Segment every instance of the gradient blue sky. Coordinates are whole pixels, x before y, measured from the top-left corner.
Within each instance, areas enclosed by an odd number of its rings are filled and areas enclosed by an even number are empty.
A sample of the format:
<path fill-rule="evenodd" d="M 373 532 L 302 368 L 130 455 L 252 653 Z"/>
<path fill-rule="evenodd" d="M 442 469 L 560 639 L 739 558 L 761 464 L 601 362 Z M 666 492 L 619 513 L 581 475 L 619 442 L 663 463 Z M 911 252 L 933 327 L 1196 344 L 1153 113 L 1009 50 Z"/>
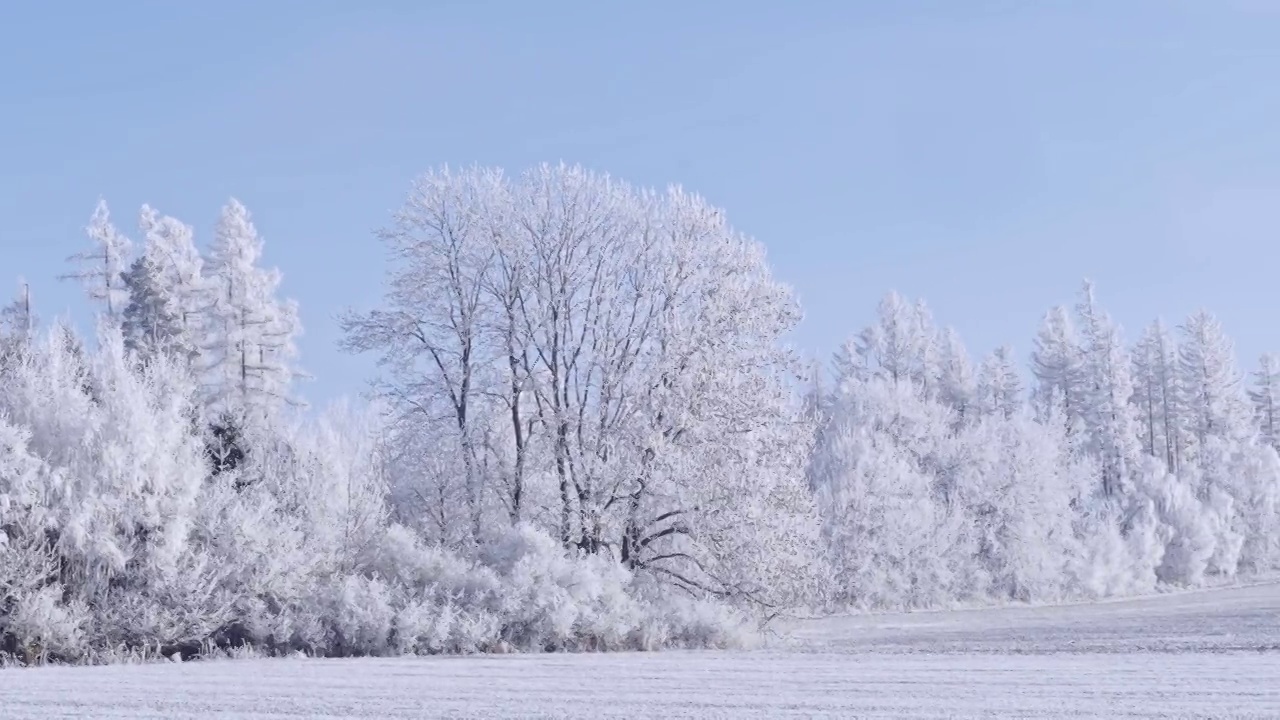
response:
<path fill-rule="evenodd" d="M 319 378 L 303 390 L 314 401 L 360 390 L 373 364 L 338 353 L 335 314 L 347 305 L 366 306 L 377 299 L 383 254 L 370 232 L 388 219 L 415 174 L 442 163 L 500 165 L 512 171 L 543 161 L 574 161 L 642 185 L 684 184 L 726 209 L 732 223 L 766 243 L 777 275 L 797 288 L 807 312 L 796 344 L 823 357 L 869 318 L 879 297 L 890 288 L 929 300 L 939 320 L 957 327 L 975 356 L 1007 341 L 1025 358 L 1041 315 L 1051 304 L 1070 300 L 1085 275 L 1130 337 L 1158 314 L 1175 321 L 1202 304 L 1220 315 L 1248 367 L 1262 350 L 1280 349 L 1280 2 L 753 2 L 399 2 L 308 0 L 77 3 L 49 1 L 0 5 L 0 281 L 25 275 L 33 284 L 42 316 L 85 313 L 77 288 L 53 279 L 86 241 L 81 229 L 100 195 L 129 230 L 143 201 L 193 224 L 205 242 L 221 204 L 233 194 L 247 204 L 266 240 L 266 261 L 285 273 L 285 291 L 303 305 L 305 366 Z"/>

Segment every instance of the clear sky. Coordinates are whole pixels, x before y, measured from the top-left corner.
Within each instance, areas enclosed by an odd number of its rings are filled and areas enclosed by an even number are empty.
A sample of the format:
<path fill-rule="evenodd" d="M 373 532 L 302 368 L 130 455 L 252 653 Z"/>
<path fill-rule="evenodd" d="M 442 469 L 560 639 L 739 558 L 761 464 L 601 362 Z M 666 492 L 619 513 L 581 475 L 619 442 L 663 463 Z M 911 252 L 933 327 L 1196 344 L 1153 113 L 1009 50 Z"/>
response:
<path fill-rule="evenodd" d="M 957 327 L 975 356 L 1007 341 L 1025 358 L 1042 312 L 1072 296 L 1085 275 L 1130 337 L 1158 314 L 1174 322 L 1202 304 L 1221 317 L 1247 366 L 1280 343 L 1280 3 L 1263 0 L 1078 2 L 674 2 L 570 2 L 269 0 L 70 2 L 0 4 L 0 282 L 23 274 L 33 283 L 41 316 L 85 313 L 77 288 L 55 280 L 66 256 L 85 246 L 82 228 L 100 196 L 129 231 L 144 201 L 195 226 L 203 244 L 228 196 L 244 201 L 266 239 L 266 261 L 285 272 L 285 292 L 302 303 L 304 365 L 319 378 L 303 391 L 314 401 L 360 390 L 373 364 L 338 353 L 335 314 L 348 305 L 366 307 L 377 299 L 383 254 L 371 234 L 400 203 L 413 175 L 443 163 L 500 165 L 513 172 L 542 161 L 580 163 L 644 186 L 679 182 L 724 208 L 733 224 L 766 244 L 777 275 L 797 288 L 807 313 L 795 343 L 822 357 L 869 319 L 879 297 L 890 288 L 929 300 L 939 320 Z"/>

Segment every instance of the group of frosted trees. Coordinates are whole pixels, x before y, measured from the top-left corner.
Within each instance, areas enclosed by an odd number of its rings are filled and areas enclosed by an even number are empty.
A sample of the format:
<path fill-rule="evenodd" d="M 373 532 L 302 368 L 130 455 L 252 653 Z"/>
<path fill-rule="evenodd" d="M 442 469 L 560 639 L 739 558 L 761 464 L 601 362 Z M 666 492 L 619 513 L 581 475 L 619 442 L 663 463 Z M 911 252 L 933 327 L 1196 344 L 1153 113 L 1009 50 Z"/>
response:
<path fill-rule="evenodd" d="M 814 383 L 807 404 L 820 425 L 809 476 L 822 512 L 837 601 L 864 607 L 919 607 L 945 603 L 1014 600 L 1039 601 L 1141 592 L 1163 584 L 1192 585 L 1280 568 L 1280 465 L 1275 418 L 1280 362 L 1267 355 L 1251 378 L 1238 371 L 1231 342 L 1211 314 L 1197 311 L 1174 331 L 1157 321 L 1129 348 L 1086 282 L 1074 308 L 1057 307 L 1048 312 L 1035 339 L 1028 384 L 1008 348 L 998 349 L 974 367 L 954 331 L 935 328 L 926 306 L 890 293 L 880 304 L 876 321 L 837 352 L 831 386 Z"/>
<path fill-rule="evenodd" d="M 576 168 L 544 166 L 512 180 L 485 170 L 422 177 L 384 238 L 392 254 L 385 299 L 378 308 L 345 317 L 346 346 L 379 354 L 382 373 L 370 404 L 313 411 L 295 399 L 297 307 L 278 297 L 280 274 L 261 267 L 262 242 L 243 205 L 226 205 L 205 254 L 195 248 L 191 228 L 144 207 L 139 217 L 140 248 L 113 225 L 103 204 L 87 225 L 91 245 L 66 277 L 80 280 L 97 306 L 95 332 L 85 338 L 64 321 L 40 327 L 26 288 L 4 313 L 0 341 L 0 663 L 205 654 L 242 649 L 334 655 L 715 645 L 734 641 L 746 610 L 794 606 L 815 589 L 812 570 L 820 553 L 815 509 L 803 476 L 810 428 L 793 396 L 794 359 L 778 341 L 800 317 L 787 289 L 772 279 L 758 246 L 730 229 L 719 212 L 681 190 L 651 194 Z"/>
<path fill-rule="evenodd" d="M 91 249 L 72 257 L 77 267 L 64 277 L 80 280 L 97 307 L 94 342 L 87 342 L 64 320 L 40 330 L 27 288 L 4 312 L 0 336 L 0 659 L 84 659 L 161 647 L 188 652 L 221 636 L 253 635 L 254 605 L 272 592 L 254 593 L 254 581 L 278 572 L 289 537 L 272 519 L 266 482 L 257 492 L 245 489 L 251 480 L 266 477 L 272 440 L 290 441 L 295 459 L 306 458 L 305 436 L 290 437 L 278 411 L 289 402 L 298 322 L 294 305 L 275 298 L 279 275 L 258 266 L 262 244 L 243 206 L 233 201 L 224 208 L 207 256 L 196 251 L 190 228 L 145 206 L 139 216 L 140 248 L 118 230 L 100 203 L 87 228 Z M 256 460 L 236 469 L 229 456 Z"/>
<path fill-rule="evenodd" d="M 281 275 L 262 266 L 262 241 L 242 204 L 226 204 L 204 253 L 189 226 L 144 206 L 131 242 L 100 205 L 87 226 L 90 245 L 65 277 L 81 281 L 96 308 L 94 332 L 83 336 L 67 322 L 38 323 L 27 286 L 0 314 L 0 664 L 259 651 L 343 655 L 716 645 L 736 642 L 743 622 L 799 607 L 923 607 L 958 602 L 1035 601 L 1141 592 L 1159 584 L 1196 585 L 1278 567 L 1280 361 L 1268 358 L 1249 379 L 1237 372 L 1229 341 L 1211 315 L 1195 314 L 1174 332 L 1157 323 L 1130 348 L 1086 287 L 1076 308 L 1051 310 L 1035 342 L 1030 375 L 1008 347 L 973 366 L 955 331 L 936 329 L 925 306 L 888 295 L 875 322 L 835 354 L 834 377 L 807 374 L 784 339 L 801 317 L 791 292 L 771 277 L 760 246 L 733 230 L 719 210 L 683 190 L 646 191 L 576 167 L 542 166 L 513 177 L 487 169 L 441 170 L 420 177 L 380 239 L 389 259 L 382 300 L 341 318 L 344 349 L 375 356 L 379 370 L 367 402 L 313 410 L 297 399 L 299 308 L 279 296 Z"/>
<path fill-rule="evenodd" d="M 183 363 L 198 386 L 206 418 L 238 429 L 271 421 L 281 406 L 293 403 L 290 387 L 297 378 L 295 338 L 301 333 L 296 304 L 277 298 L 280 273 L 259 266 L 263 245 L 245 207 L 233 199 L 222 210 L 206 257 L 195 247 L 192 227 L 143 205 L 138 221 L 141 246 L 135 254 L 133 241 L 114 227 L 105 202 L 99 203 L 86 229 L 92 248 L 71 258 L 77 269 L 61 277 L 81 281 L 90 299 L 99 305 L 98 321 L 119 333 L 124 346 L 142 365 L 162 356 Z M 32 312 L 26 289 L 9 312 Z"/>

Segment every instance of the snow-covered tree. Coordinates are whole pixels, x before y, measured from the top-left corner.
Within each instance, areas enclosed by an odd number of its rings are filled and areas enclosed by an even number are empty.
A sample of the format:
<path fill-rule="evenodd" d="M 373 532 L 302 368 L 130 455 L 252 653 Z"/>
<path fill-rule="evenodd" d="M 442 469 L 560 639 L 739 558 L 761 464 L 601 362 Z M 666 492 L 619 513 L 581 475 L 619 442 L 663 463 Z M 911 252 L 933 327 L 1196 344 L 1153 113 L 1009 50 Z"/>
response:
<path fill-rule="evenodd" d="M 34 334 L 37 319 L 33 308 L 30 287 L 25 281 L 19 281 L 20 289 L 13 301 L 0 309 L 0 363 L 3 363 L 5 358 L 21 352 L 30 342 Z"/>
<path fill-rule="evenodd" d="M 1052 406 L 1050 399 L 1056 396 L 1067 414 L 1080 415 L 1081 373 L 1084 353 L 1076 336 L 1075 326 L 1066 308 L 1060 305 L 1045 314 L 1035 339 L 1035 347 L 1031 354 L 1031 366 L 1037 382 L 1032 393 L 1032 405 L 1041 416 Z"/>
<path fill-rule="evenodd" d="M 171 217 L 161 217 L 150 206 L 144 206 L 139 214 L 144 243 L 143 250 L 122 276 L 130 298 L 123 311 L 123 328 L 127 348 L 146 357 L 162 352 L 170 352 L 193 361 L 197 355 L 203 307 L 209 301 L 202 275 L 203 261 L 194 245 L 191 228 Z"/>
<path fill-rule="evenodd" d="M 985 593 L 989 597 L 1027 601 L 1055 600 L 1078 593 L 1077 579 L 1083 548 L 1072 527 L 1075 516 L 1073 507 L 1081 498 L 1081 490 L 1061 426 L 1034 422 L 1026 410 L 1016 409 L 1009 412 L 989 414 L 965 430 L 960 440 L 965 446 L 967 460 L 960 485 L 961 499 L 976 535 L 976 552 L 972 561 L 978 563 L 982 578 L 989 578 Z"/>
<path fill-rule="evenodd" d="M 60 276 L 61 279 L 72 279 L 81 281 L 90 299 L 103 304 L 106 316 L 117 322 L 127 300 L 127 290 L 124 285 L 123 275 L 129 264 L 129 256 L 132 245 L 128 238 L 120 233 L 111 222 L 107 204 L 100 200 L 85 230 L 93 244 L 92 249 L 72 255 L 68 260 L 81 266 L 76 271 Z"/>
<path fill-rule="evenodd" d="M 285 406 L 298 403 L 291 386 L 302 374 L 295 365 L 297 354 L 295 339 L 302 333 L 296 302 L 277 297 L 282 276 L 278 270 L 259 267 L 264 246 L 245 206 L 233 199 L 222 209 L 206 264 L 210 303 L 204 316 L 202 354 L 205 359 L 205 405 L 212 419 L 227 417 L 237 424 L 264 421 Z"/>
<path fill-rule="evenodd" d="M 939 374 L 938 387 L 938 396 L 940 401 L 954 410 L 959 421 L 964 421 L 974 415 L 977 392 L 977 382 L 969 355 L 956 331 L 952 328 L 948 328 L 941 333 L 937 342 Z"/>
<path fill-rule="evenodd" d="M 933 606 L 954 597 L 957 583 L 954 576 L 963 573 L 966 566 L 955 563 L 967 549 L 960 539 L 964 523 L 949 501 L 935 490 L 938 480 L 933 467 L 921 459 L 937 453 L 939 443 L 945 443 L 951 427 L 948 411 L 938 403 L 919 397 L 908 380 L 897 384 L 889 374 L 861 381 L 849 379 L 836 392 L 828 424 L 823 429 L 809 470 L 823 516 L 824 537 L 834 568 L 834 596 L 839 602 L 865 608 Z"/>
<path fill-rule="evenodd" d="M 939 341 L 939 332 L 934 322 L 933 314 L 924 299 L 917 299 L 913 308 L 915 322 L 914 331 L 917 338 L 916 345 L 916 356 L 913 362 L 913 380 L 923 394 L 927 397 L 936 398 L 940 391 L 942 351 Z"/>
<path fill-rule="evenodd" d="M 1268 353 L 1261 357 L 1258 368 L 1253 374 L 1253 386 L 1248 393 L 1254 407 L 1257 426 L 1262 440 L 1280 452 L 1280 355 Z"/>
<path fill-rule="evenodd" d="M 522 349 L 513 344 L 521 326 L 516 321 L 518 285 L 510 292 L 505 281 L 523 279 L 523 262 L 514 252 L 499 256 L 507 203 L 501 173 L 479 171 L 458 176 L 446 169 L 437 174 L 418 178 L 404 207 L 395 215 L 394 224 L 379 235 L 400 265 L 386 288 L 385 307 L 345 318 L 346 347 L 355 351 L 382 350 L 381 364 L 387 371 L 376 387 L 382 395 L 393 397 L 417 432 L 431 433 L 435 444 L 461 460 L 457 479 L 439 478 L 446 483 L 431 494 L 452 493 L 447 484 L 457 482 L 467 530 L 472 539 L 478 539 L 484 514 L 482 504 L 486 483 L 482 470 L 480 427 L 489 408 L 484 407 L 495 394 L 512 402 L 511 411 L 519 418 L 524 399 L 518 391 L 508 394 L 487 386 L 484 368 L 505 363 L 510 382 L 519 386 L 524 375 Z M 511 300 L 498 315 L 489 302 L 492 290 Z M 489 333 L 506 338 L 508 347 L 496 348 L 485 342 Z M 518 419 L 511 429 L 518 434 L 526 431 L 525 422 Z M 517 516 L 521 494 L 512 494 Z M 502 328 L 490 327 L 506 320 Z"/>
<path fill-rule="evenodd" d="M 799 368 L 779 340 L 799 317 L 788 291 L 770 277 L 758 246 L 731 230 L 719 211 L 679 189 L 650 194 L 575 167 L 542 166 L 512 180 L 485 169 L 434 172 L 419 181 L 391 231 L 382 234 L 394 253 L 384 308 L 347 316 L 348 348 L 379 353 L 385 371 L 381 393 L 426 443 L 406 437 L 405 447 L 438 448 L 459 459 L 452 477 L 471 479 L 463 492 L 467 519 L 520 516 L 553 531 L 564 545 L 613 555 L 625 565 L 691 590 L 761 598 L 802 583 L 806 570 L 778 557 L 803 558 L 806 520 L 813 512 L 802 474 L 810 430 L 789 387 Z M 443 475 L 427 464 L 414 492 L 426 518 L 459 496 L 435 484 Z"/>
<path fill-rule="evenodd" d="M 1183 411 L 1187 424 L 1192 455 L 1213 436 L 1242 442 L 1254 433 L 1251 421 L 1251 410 L 1235 357 L 1232 343 L 1217 320 L 1208 311 L 1199 311 L 1189 316 L 1180 329 L 1182 336 L 1178 349 L 1179 384 Z"/>
<path fill-rule="evenodd" d="M 933 340 L 931 322 L 923 305 L 913 304 L 896 292 L 890 292 L 883 297 L 878 306 L 876 322 L 864 329 L 857 337 L 855 346 L 862 365 L 894 382 L 914 381 L 923 393 L 920 382 L 922 375 L 922 360 L 928 355 Z"/>
<path fill-rule="evenodd" d="M 1182 409 L 1176 346 L 1166 326 L 1160 321 L 1156 321 L 1146 329 L 1133 354 L 1134 393 L 1132 400 L 1137 409 L 1140 435 L 1145 453 L 1163 461 L 1168 471 L 1176 473 L 1181 465 L 1185 443 L 1184 416 Z"/>
<path fill-rule="evenodd" d="M 1023 386 L 1021 377 L 1013 357 L 1012 349 L 1008 346 L 1001 346 L 984 359 L 979 369 L 976 382 L 975 401 L 979 414 L 986 415 L 1001 415 L 1008 418 L 1019 412 L 1023 405 L 1022 391 Z"/>
<path fill-rule="evenodd" d="M 1077 321 L 1082 338 L 1078 386 L 1063 385 L 1068 402 L 1073 391 L 1077 397 L 1087 438 L 1086 452 L 1098 462 L 1101 470 L 1101 492 L 1106 497 L 1113 498 L 1127 494 L 1141 453 L 1134 408 L 1130 402 L 1133 392 L 1130 358 L 1121 338 L 1119 329 L 1096 303 L 1092 282 L 1085 281 L 1076 308 Z"/>
<path fill-rule="evenodd" d="M 1276 494 L 1280 476 L 1275 475 L 1274 449 L 1261 442 L 1241 372 L 1237 366 L 1233 345 L 1216 318 L 1204 310 L 1193 313 L 1182 325 L 1178 359 L 1180 402 L 1188 436 L 1185 468 L 1181 472 L 1205 504 L 1205 513 L 1214 528 L 1216 542 L 1209 570 L 1230 576 L 1235 574 L 1241 564 L 1251 567 L 1265 567 L 1275 559 L 1266 537 L 1274 532 Z"/>

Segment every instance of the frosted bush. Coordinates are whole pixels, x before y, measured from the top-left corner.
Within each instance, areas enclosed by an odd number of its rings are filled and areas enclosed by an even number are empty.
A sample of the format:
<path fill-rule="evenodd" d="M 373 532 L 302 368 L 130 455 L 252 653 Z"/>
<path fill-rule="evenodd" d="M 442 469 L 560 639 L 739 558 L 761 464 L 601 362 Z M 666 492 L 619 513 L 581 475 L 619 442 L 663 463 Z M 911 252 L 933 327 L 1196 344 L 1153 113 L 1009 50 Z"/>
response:
<path fill-rule="evenodd" d="M 606 649 L 622 647 L 641 620 L 641 609 L 627 591 L 632 575 L 612 559 L 596 555 L 571 555 L 549 536 L 527 525 L 513 529 L 483 550 L 482 561 L 497 572 L 504 584 L 501 602 L 502 613 L 507 619 L 503 639 L 520 648 L 543 649 Z"/>
<path fill-rule="evenodd" d="M 335 654 L 348 655 L 377 655 L 385 653 L 389 649 L 392 631 L 395 626 L 397 614 L 394 606 L 396 602 L 394 590 L 375 578 L 371 579 L 359 576 L 350 576 L 335 580 L 329 616 L 333 635 L 331 646 Z"/>
<path fill-rule="evenodd" d="M 454 602 L 464 606 L 479 607 L 486 606 L 500 591 L 499 579 L 493 570 L 479 565 L 475 561 L 440 546 L 426 545 L 414 531 L 402 525 L 392 524 L 383 534 L 367 570 L 408 589 L 411 595 L 429 598 L 436 602 Z"/>
<path fill-rule="evenodd" d="M 708 599 L 663 593 L 660 587 L 653 587 L 647 594 L 651 599 L 646 605 L 646 616 L 635 639 L 637 649 L 656 650 L 666 647 L 728 649 L 749 648 L 760 642 L 761 637 L 748 614 L 727 604 Z"/>
<path fill-rule="evenodd" d="M 10 636 L 16 653 L 20 653 L 26 662 L 42 662 L 50 658 L 64 661 L 78 659 L 84 652 L 85 627 L 89 621 L 88 607 L 76 601 L 69 604 L 62 602 L 64 587 L 54 582 L 30 593 L 22 593 L 9 598 L 9 608 L 0 629 Z"/>

